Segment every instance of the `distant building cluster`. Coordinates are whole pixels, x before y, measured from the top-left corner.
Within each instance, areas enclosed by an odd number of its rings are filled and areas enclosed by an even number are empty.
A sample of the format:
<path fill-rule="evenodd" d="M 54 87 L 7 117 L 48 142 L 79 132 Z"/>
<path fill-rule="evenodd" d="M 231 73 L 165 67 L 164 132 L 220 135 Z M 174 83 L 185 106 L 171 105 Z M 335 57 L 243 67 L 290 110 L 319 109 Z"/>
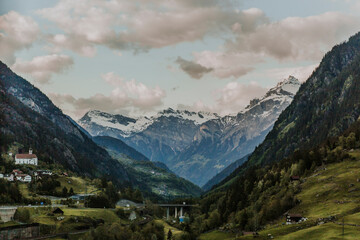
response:
<path fill-rule="evenodd" d="M 44 175 L 50 176 L 53 174 L 52 171 L 48 170 L 38 170 L 32 171 L 28 174 L 23 173 L 23 172 L 18 169 L 14 169 L 11 173 L 7 174 L 0 173 L 0 178 L 4 179 L 11 182 L 15 182 L 16 181 L 25 183 L 29 183 L 34 179 L 41 179 Z M 28 154 L 20 154 L 20 153 L 15 155 L 15 164 L 18 165 L 32 165 L 37 166 L 38 164 L 38 159 L 37 157 L 34 153 L 33 155 L 33 151 L 30 147 Z M 9 152 L 9 156 L 13 157 L 13 154 Z"/>
<path fill-rule="evenodd" d="M 32 177 L 30 175 L 26 174 L 25 174 L 21 171 L 17 169 L 16 169 L 11 172 L 13 173 L 7 174 L 0 174 L 0 178 L 6 179 L 7 180 L 11 182 L 17 181 L 26 183 L 30 183 L 32 181 Z"/>

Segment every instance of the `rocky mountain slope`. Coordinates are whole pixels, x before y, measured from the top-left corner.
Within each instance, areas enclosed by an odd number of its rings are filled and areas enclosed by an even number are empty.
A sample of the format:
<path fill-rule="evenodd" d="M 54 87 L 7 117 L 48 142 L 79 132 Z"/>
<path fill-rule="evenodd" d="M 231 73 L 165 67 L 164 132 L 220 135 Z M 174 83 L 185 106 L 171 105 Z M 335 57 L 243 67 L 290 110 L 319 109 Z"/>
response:
<path fill-rule="evenodd" d="M 210 179 L 230 164 L 250 153 L 255 149 L 255 147 L 263 141 L 282 111 L 289 105 L 300 86 L 300 82 L 295 78 L 291 76 L 273 87 L 261 98 L 252 100 L 249 105 L 245 109 L 234 116 L 227 116 L 217 119 L 210 120 L 201 125 L 195 134 L 193 142 L 186 149 L 176 156 L 169 166 L 175 172 L 197 184 L 202 186 Z"/>

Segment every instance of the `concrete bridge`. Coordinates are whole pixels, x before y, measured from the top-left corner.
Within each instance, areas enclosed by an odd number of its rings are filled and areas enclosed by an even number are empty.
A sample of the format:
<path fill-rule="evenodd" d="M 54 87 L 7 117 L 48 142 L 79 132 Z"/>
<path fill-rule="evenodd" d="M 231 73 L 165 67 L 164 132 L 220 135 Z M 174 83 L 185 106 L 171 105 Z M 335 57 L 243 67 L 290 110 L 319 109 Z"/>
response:
<path fill-rule="evenodd" d="M 6 222 L 12 221 L 14 217 L 14 215 L 17 209 L 17 207 L 0 207 L 0 217 L 1 221 Z"/>
<path fill-rule="evenodd" d="M 170 209 L 173 208 L 174 208 L 174 216 L 175 218 L 179 217 L 183 217 L 185 212 L 184 213 L 184 209 L 186 209 L 197 206 L 198 205 L 184 204 L 186 203 L 182 204 L 155 204 L 160 207 L 167 207 L 166 216 L 168 220 L 170 216 Z M 178 211 L 179 208 L 179 213 Z"/>

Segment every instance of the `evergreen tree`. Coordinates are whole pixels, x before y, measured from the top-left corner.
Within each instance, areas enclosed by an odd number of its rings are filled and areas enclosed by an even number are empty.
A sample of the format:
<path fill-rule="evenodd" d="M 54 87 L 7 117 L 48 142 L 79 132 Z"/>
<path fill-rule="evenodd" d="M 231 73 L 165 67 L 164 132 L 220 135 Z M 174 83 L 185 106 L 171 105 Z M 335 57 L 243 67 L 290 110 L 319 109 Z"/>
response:
<path fill-rule="evenodd" d="M 167 240 L 171 240 L 172 238 L 172 234 L 173 236 L 171 229 L 169 229 L 167 236 Z"/>
<path fill-rule="evenodd" d="M 68 190 L 65 186 L 62 191 L 62 194 L 65 198 L 68 194 Z"/>

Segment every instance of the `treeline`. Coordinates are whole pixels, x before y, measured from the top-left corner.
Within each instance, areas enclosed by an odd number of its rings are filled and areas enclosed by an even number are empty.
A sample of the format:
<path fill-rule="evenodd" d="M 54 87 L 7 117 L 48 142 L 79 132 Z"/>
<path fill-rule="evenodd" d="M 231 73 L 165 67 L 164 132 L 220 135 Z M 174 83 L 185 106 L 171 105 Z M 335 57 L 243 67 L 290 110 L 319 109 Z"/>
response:
<path fill-rule="evenodd" d="M 140 227 L 134 224 L 130 225 L 129 227 L 125 226 L 121 226 L 121 223 L 116 223 L 108 224 L 98 227 L 94 230 L 91 231 L 85 235 L 84 239 L 90 239 L 88 240 L 97 239 L 107 239 L 130 240 L 161 240 L 165 239 L 164 226 L 156 223 L 152 221 L 144 226 L 145 227 Z"/>
<path fill-rule="evenodd" d="M 11 183 L 6 180 L 2 179 L 0 179 L 0 204 L 10 204 L 19 203 L 23 202 L 23 198 L 22 194 L 21 194 L 17 184 L 15 183 Z"/>
<path fill-rule="evenodd" d="M 33 204 L 40 205 L 41 202 L 46 205 L 46 204 L 50 204 L 50 200 L 46 199 L 47 198 L 35 197 L 24 197 L 21 193 L 19 188 L 18 183 L 12 183 L 4 179 L 0 179 L 0 204 L 8 205 L 13 204 Z"/>
<path fill-rule="evenodd" d="M 100 188 L 103 190 L 99 194 L 89 197 L 85 203 L 87 207 L 100 208 L 115 208 L 117 202 L 121 199 L 125 199 L 140 203 L 144 202 L 142 194 L 139 189 L 134 189 L 131 187 L 119 189 L 119 187 L 114 185 L 111 181 L 107 181 L 105 177 L 101 179 L 96 179 L 92 181 Z"/>
<path fill-rule="evenodd" d="M 196 229 L 200 232 L 204 232 L 228 223 L 234 224 L 232 226 L 243 230 L 256 231 L 269 222 L 275 220 L 288 210 L 295 206 L 299 202 L 294 196 L 301 191 L 300 185 L 290 180 L 290 176 L 299 176 L 303 178 L 310 175 L 318 167 L 326 164 L 338 162 L 348 159 L 352 159 L 348 152 L 360 147 L 360 122 L 356 121 L 342 136 L 338 137 L 329 138 L 321 145 L 309 150 L 297 150 L 291 156 L 280 161 L 263 167 L 254 166 L 236 178 L 226 191 L 211 193 L 203 198 L 200 202 L 201 210 L 193 219 L 192 228 Z"/>

